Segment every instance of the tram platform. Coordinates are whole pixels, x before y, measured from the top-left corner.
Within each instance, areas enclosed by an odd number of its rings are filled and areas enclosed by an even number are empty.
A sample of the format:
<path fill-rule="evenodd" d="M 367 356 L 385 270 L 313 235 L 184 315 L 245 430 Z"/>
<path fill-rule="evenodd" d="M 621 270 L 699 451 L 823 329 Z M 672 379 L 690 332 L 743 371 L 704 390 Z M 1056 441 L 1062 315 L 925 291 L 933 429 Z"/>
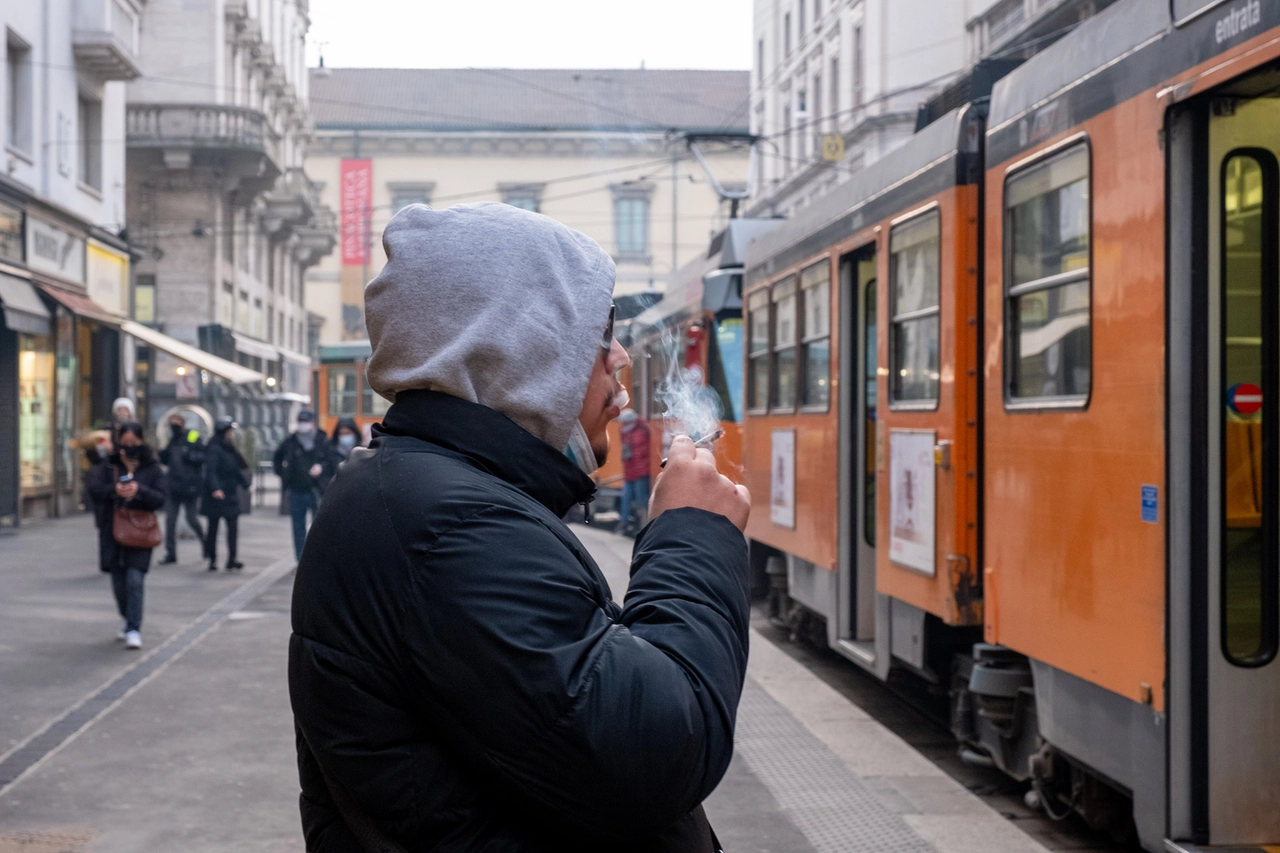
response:
<path fill-rule="evenodd" d="M 746 683 L 738 714 L 734 761 L 724 781 L 705 806 L 727 853 L 997 853 L 1044 853 L 1046 848 L 1001 815 L 901 739 L 759 633 L 753 630 Z M 574 528 L 608 578 L 612 592 L 620 601 L 627 586 L 632 541 L 595 527 Z"/>

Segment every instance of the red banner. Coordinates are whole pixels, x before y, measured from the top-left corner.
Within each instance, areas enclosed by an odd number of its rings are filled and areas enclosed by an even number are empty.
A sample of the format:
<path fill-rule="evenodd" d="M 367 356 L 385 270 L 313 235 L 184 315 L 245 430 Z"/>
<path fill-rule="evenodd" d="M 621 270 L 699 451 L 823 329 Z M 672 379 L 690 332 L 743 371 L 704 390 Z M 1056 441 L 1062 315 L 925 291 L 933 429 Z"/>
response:
<path fill-rule="evenodd" d="M 370 262 L 372 199 L 372 161 L 368 159 L 342 159 L 340 169 L 341 238 L 342 264 L 347 265 L 363 265 Z"/>

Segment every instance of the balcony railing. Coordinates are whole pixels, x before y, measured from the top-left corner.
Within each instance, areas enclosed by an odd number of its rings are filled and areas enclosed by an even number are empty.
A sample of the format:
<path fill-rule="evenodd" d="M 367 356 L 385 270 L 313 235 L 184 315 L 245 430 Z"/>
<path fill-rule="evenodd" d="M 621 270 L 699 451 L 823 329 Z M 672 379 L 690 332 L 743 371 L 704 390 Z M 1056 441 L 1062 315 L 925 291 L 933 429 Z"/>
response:
<path fill-rule="evenodd" d="M 185 148 L 242 151 L 266 155 L 274 165 L 280 163 L 279 141 L 264 114 L 256 110 L 241 107 L 203 104 L 131 104 L 127 106 L 126 121 L 127 142 L 130 147 L 173 149 Z"/>
<path fill-rule="evenodd" d="M 138 59 L 139 13 L 128 0 L 75 0 L 75 27 L 73 31 L 73 49 L 77 67 L 100 80 L 131 80 L 141 76 L 142 71 Z"/>

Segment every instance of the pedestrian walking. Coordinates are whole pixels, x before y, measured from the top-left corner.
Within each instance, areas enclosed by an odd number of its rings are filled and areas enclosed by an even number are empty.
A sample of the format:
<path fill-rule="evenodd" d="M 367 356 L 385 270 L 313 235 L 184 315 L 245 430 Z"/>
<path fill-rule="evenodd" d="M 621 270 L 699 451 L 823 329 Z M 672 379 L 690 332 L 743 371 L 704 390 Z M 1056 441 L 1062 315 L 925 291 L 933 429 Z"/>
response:
<path fill-rule="evenodd" d="M 248 464 L 232 442 L 233 433 L 237 426 L 230 417 L 221 417 L 215 424 L 214 435 L 206 446 L 204 482 L 200 513 L 208 519 L 205 550 L 208 561 L 207 571 L 217 572 L 217 535 L 220 522 L 225 522 L 228 555 L 225 567 L 226 571 L 238 571 L 244 567 L 237 559 L 238 520 L 241 510 L 239 495 L 240 489 L 249 487 Z"/>
<path fill-rule="evenodd" d="M 624 485 L 619 510 L 620 519 L 618 532 L 624 534 L 638 532 L 646 523 L 650 490 L 651 464 L 651 435 L 649 425 L 632 409 L 625 409 L 620 416 L 620 439 L 624 478 Z"/>
<path fill-rule="evenodd" d="M 111 538 L 106 561 L 112 582 L 112 588 L 122 623 L 118 636 L 129 650 L 141 649 L 140 630 L 143 616 L 144 580 L 150 564 L 153 549 L 160 544 L 160 526 L 155 512 L 164 505 L 166 493 L 165 475 L 145 437 L 144 426 L 135 422 L 124 422 L 118 429 L 117 451 L 98 467 L 89 485 L 95 500 L 111 507 Z"/>
<path fill-rule="evenodd" d="M 351 456 L 335 476 L 306 544 L 295 579 L 289 681 L 296 726 L 303 826 L 308 851 L 404 850 L 598 851 L 710 853 L 719 849 L 700 803 L 721 780 L 731 758 L 733 725 L 747 664 L 749 597 L 745 528 L 750 496 L 716 471 L 713 455 L 679 436 L 654 490 L 653 519 L 636 543 L 625 607 L 614 604 L 605 577 L 561 516 L 595 492 L 589 476 L 609 455 L 608 423 L 619 415 L 624 393 L 615 377 L 629 357 L 612 337 L 614 262 L 594 241 L 544 216 L 497 203 L 436 210 L 413 204 L 393 218 L 383 233 L 388 262 L 364 293 L 372 349 L 366 376 L 373 390 L 393 402 L 367 451 Z"/>
<path fill-rule="evenodd" d="M 205 447 L 197 431 L 188 429 L 182 416 L 174 413 L 168 420 L 170 439 L 168 445 L 160 451 L 161 460 L 167 468 L 168 486 L 168 498 L 166 502 L 165 542 L 166 554 L 160 564 L 172 564 L 177 562 L 176 548 L 177 528 L 180 514 L 185 513 L 187 523 L 201 544 L 202 556 L 208 558 L 205 532 L 199 520 L 198 503 L 204 480 Z"/>
<path fill-rule="evenodd" d="M 99 569 L 105 573 L 109 572 L 114 548 L 112 536 L 112 518 L 114 505 L 109 496 L 111 489 L 94 489 L 95 481 L 110 474 L 105 464 L 114 452 L 111 430 L 98 430 L 84 436 L 81 440 L 87 465 L 84 476 L 84 504 L 93 515 L 98 537 Z M 107 494 L 108 498 L 100 499 L 98 494 Z"/>
<path fill-rule="evenodd" d="M 136 407 L 133 401 L 127 397 L 119 397 L 112 402 L 112 418 L 111 429 L 114 437 L 118 433 L 123 424 L 137 422 Z"/>
<path fill-rule="evenodd" d="M 334 428 L 333 439 L 331 443 L 334 454 L 335 463 L 333 467 L 336 472 L 336 465 L 347 458 L 351 451 L 357 447 L 362 446 L 360 430 L 356 422 L 350 418 L 343 418 L 338 420 Z"/>
<path fill-rule="evenodd" d="M 304 410 L 298 414 L 296 430 L 283 440 L 273 455 L 273 469 L 282 482 L 282 492 L 286 493 L 291 516 L 295 558 L 300 558 L 307 534 L 309 516 L 313 522 L 323 492 L 335 470 L 333 452 L 323 432 L 317 429 L 314 411 Z"/>

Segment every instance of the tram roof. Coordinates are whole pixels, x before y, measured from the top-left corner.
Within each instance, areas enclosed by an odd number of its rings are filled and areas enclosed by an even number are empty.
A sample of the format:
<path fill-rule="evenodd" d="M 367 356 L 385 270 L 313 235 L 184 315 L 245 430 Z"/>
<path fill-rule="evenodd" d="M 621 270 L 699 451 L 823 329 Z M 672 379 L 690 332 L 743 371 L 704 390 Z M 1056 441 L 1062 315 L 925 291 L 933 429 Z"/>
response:
<path fill-rule="evenodd" d="M 832 244 L 886 217 L 904 211 L 912 205 L 956 184 L 957 174 L 956 160 L 969 105 L 952 111 L 920 131 L 894 150 L 850 178 L 775 229 L 754 239 L 748 244 L 745 262 L 748 284 L 828 248 Z"/>

